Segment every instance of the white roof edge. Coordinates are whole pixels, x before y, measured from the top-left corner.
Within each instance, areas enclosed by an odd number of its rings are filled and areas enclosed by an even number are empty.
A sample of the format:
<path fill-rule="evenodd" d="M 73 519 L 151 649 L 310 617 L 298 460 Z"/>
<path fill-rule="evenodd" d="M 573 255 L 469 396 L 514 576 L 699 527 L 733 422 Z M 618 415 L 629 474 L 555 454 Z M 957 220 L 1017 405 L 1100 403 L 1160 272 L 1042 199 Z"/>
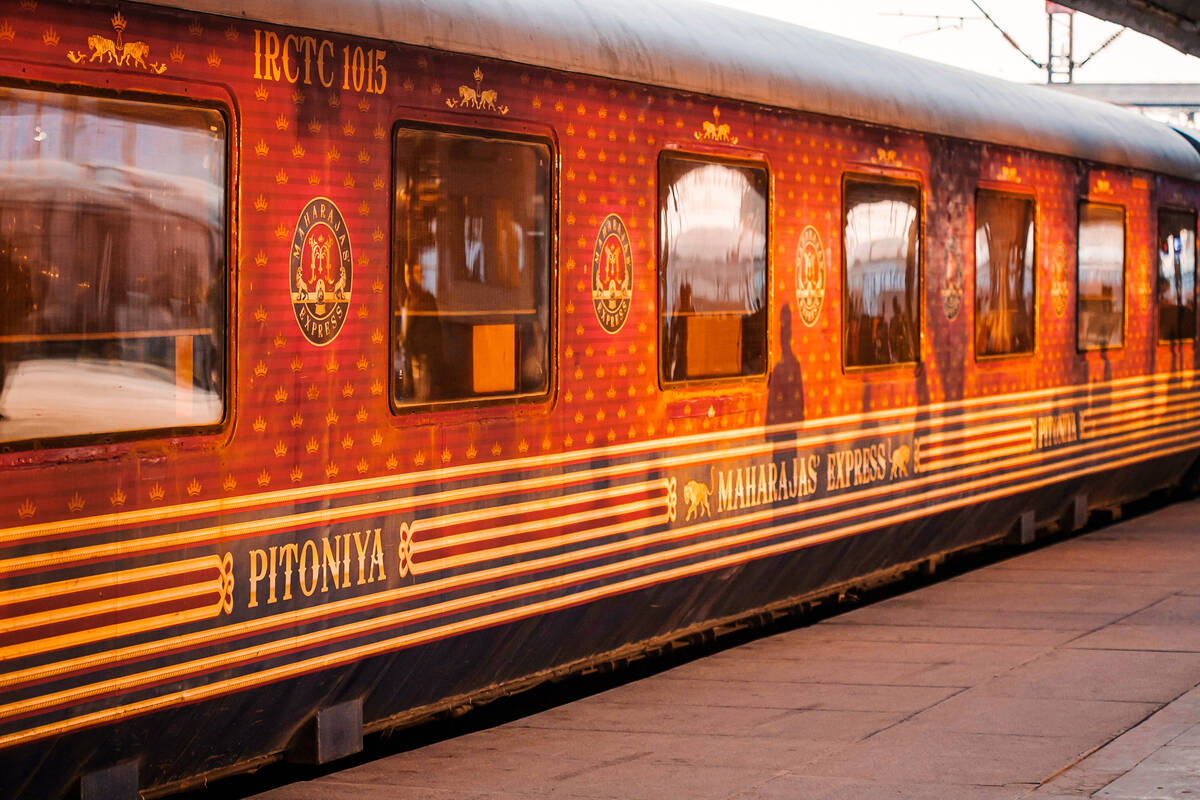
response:
<path fill-rule="evenodd" d="M 1126 109 L 1048 89 L 1012 83 L 727 8 L 680 0 L 552 0 L 339 0 L 334 5 L 325 0 L 141 0 L 150 4 L 398 42 L 839 117 L 858 121 L 1083 158 L 1093 161 L 1200 179 L 1200 155 L 1179 133 Z"/>

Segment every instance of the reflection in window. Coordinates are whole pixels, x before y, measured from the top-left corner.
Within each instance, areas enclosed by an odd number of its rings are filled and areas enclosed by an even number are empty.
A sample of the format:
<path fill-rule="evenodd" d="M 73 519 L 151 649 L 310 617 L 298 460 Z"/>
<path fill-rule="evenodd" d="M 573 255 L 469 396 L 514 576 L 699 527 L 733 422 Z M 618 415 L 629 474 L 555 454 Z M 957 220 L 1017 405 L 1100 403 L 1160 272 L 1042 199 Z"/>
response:
<path fill-rule="evenodd" d="M 1196 213 L 1162 209 L 1159 213 L 1158 266 L 1157 296 L 1158 304 L 1158 337 L 1160 341 L 1191 339 L 1195 337 L 1195 267 Z"/>
<path fill-rule="evenodd" d="M 692 156 L 664 153 L 659 164 L 660 216 L 660 347 L 663 382 L 765 374 L 766 359 L 767 172 L 761 167 L 710 161 Z"/>
<path fill-rule="evenodd" d="M 977 194 L 975 238 L 976 268 L 975 319 L 975 349 L 978 356 L 1033 352 L 1035 331 L 1034 252 L 1034 204 L 1032 199 L 982 190 Z"/>
<path fill-rule="evenodd" d="M 393 334 L 396 344 L 393 384 L 394 402 L 400 405 L 547 392 L 549 384 L 550 274 L 551 152 L 545 144 L 496 135 L 479 135 L 422 128 L 400 128 L 395 141 L 395 227 L 397 239 L 393 267 Z"/>
<path fill-rule="evenodd" d="M 1123 346 L 1124 296 L 1124 211 L 1121 207 L 1082 202 L 1079 210 L 1077 340 L 1079 349 L 1104 349 Z"/>
<path fill-rule="evenodd" d="M 226 185 L 226 124 L 216 110 L 0 87 L 0 334 L 0 441 L 214 424 L 223 418 L 225 315 Z"/>
<path fill-rule="evenodd" d="M 919 310 L 920 189 L 916 185 L 848 178 L 844 188 L 845 308 L 844 357 L 846 366 L 870 366 L 914 362 L 918 360 L 920 323 Z"/>

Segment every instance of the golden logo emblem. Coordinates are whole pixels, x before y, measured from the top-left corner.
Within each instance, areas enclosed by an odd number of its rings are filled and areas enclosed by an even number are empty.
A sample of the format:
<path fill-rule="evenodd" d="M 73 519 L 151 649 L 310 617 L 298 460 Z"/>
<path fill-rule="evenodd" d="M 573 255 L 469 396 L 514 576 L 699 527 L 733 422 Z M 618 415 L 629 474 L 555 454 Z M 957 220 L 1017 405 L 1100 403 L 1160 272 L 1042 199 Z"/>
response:
<path fill-rule="evenodd" d="M 825 256 L 819 232 L 813 225 L 804 227 L 800 235 L 796 259 L 796 300 L 799 316 L 806 326 L 811 327 L 815 325 L 820 316 L 825 295 L 826 281 Z"/>
<path fill-rule="evenodd" d="M 1066 262 L 1067 258 L 1065 246 L 1060 243 L 1055 247 L 1052 265 L 1051 297 L 1053 306 L 1056 316 L 1063 317 L 1066 310 L 1069 292 L 1069 288 L 1066 273 Z"/>
<path fill-rule="evenodd" d="M 289 279 L 292 304 L 298 325 L 308 341 L 317 346 L 327 345 L 336 338 L 346 319 L 351 296 L 353 262 L 350 239 L 343 216 L 333 201 L 319 196 L 310 201 L 301 212 L 292 239 L 289 263 Z"/>
<path fill-rule="evenodd" d="M 629 315 L 632 295 L 632 256 L 627 229 L 618 214 L 609 214 L 601 224 L 593 251 L 592 274 L 592 295 L 595 314 L 602 328 L 611 335 L 621 330 Z"/>

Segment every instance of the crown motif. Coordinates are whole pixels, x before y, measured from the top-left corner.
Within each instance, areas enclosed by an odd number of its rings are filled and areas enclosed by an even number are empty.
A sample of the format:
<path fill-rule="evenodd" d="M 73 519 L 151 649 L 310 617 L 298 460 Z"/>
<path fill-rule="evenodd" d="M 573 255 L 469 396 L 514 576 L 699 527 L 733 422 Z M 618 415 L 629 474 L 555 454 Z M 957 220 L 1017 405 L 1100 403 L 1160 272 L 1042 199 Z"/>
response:
<path fill-rule="evenodd" d="M 370 438 L 370 442 L 373 447 L 380 447 L 383 442 L 383 437 L 380 431 L 376 430 L 372 434 Z"/>
<path fill-rule="evenodd" d="M 370 105 L 366 98 L 362 98 L 359 102 L 357 108 L 363 113 L 368 113 L 371 109 Z"/>
<path fill-rule="evenodd" d="M 298 89 L 294 89 L 291 95 L 291 102 L 298 106 L 303 104 L 306 98 L 302 92 Z"/>
<path fill-rule="evenodd" d="M 353 189 L 356 184 L 355 178 L 351 175 L 347 175 L 343 181 L 343 185 L 348 189 Z"/>
<path fill-rule="evenodd" d="M 328 373 L 332 374 L 337 372 L 340 366 L 333 354 L 331 354 L 327 362 L 326 361 L 325 367 Z"/>
<path fill-rule="evenodd" d="M 5 20 L 0 20 L 0 41 L 11 42 L 15 41 L 15 30 L 6 18 Z"/>
<path fill-rule="evenodd" d="M 119 33 L 123 33 L 123 32 L 127 26 L 127 21 L 119 11 L 111 18 L 111 23 L 114 30 Z"/>
<path fill-rule="evenodd" d="M 231 23 L 229 27 L 223 32 L 226 39 L 232 42 L 236 42 L 239 38 L 239 32 L 235 26 Z"/>
<path fill-rule="evenodd" d="M 255 90 L 255 96 L 258 101 L 267 101 L 269 97 L 269 92 L 266 86 L 260 82 Z"/>
<path fill-rule="evenodd" d="M 298 143 L 292 147 L 292 154 L 295 159 L 300 159 L 304 157 L 306 153 L 305 147 Z"/>
<path fill-rule="evenodd" d="M 325 417 L 325 419 L 327 426 L 331 427 L 337 424 L 339 420 L 339 416 L 335 410 L 331 409 Z"/>
<path fill-rule="evenodd" d="M 352 449 L 354 445 L 354 440 L 349 434 L 345 434 L 340 442 L 343 449 L 348 450 Z"/>
<path fill-rule="evenodd" d="M 33 517 L 37 509 L 36 505 L 27 497 L 22 504 L 17 508 L 19 518 L 26 519 Z"/>
<path fill-rule="evenodd" d="M 315 454 L 319 450 L 319 446 L 314 436 L 308 440 L 305 446 L 306 453 L 310 455 Z"/>
<path fill-rule="evenodd" d="M 319 185 L 320 181 L 320 176 L 313 170 L 308 177 L 308 183 L 313 186 Z"/>
<path fill-rule="evenodd" d="M 51 47 L 57 46 L 60 42 L 60 37 L 56 30 L 51 26 L 44 31 L 42 35 L 42 39 L 44 44 Z"/>
<path fill-rule="evenodd" d="M 286 444 L 281 440 L 277 442 L 274 448 L 274 453 L 276 457 L 282 457 L 286 455 L 288 449 Z"/>
<path fill-rule="evenodd" d="M 256 480 L 259 487 L 267 487 L 270 483 L 271 480 L 269 472 L 264 468 L 258 475 Z"/>
<path fill-rule="evenodd" d="M 120 507 L 125 504 L 127 497 L 126 495 L 120 487 L 119 487 L 109 496 L 110 504 L 115 507 Z"/>
<path fill-rule="evenodd" d="M 274 395 L 275 402 L 282 404 L 286 402 L 288 398 L 288 393 L 285 388 L 279 387 L 276 391 Z"/>
<path fill-rule="evenodd" d="M 287 227 L 281 222 L 274 231 L 276 238 L 281 241 L 286 239 L 289 233 Z"/>
<path fill-rule="evenodd" d="M 335 94 L 331 94 L 328 99 L 328 103 L 329 107 L 335 109 L 340 108 L 341 105 L 340 96 Z"/>
<path fill-rule="evenodd" d="M 330 463 L 325 467 L 325 472 L 327 479 L 332 479 L 338 476 L 339 470 L 336 464 Z"/>
<path fill-rule="evenodd" d="M 381 124 L 377 124 L 373 131 L 373 135 L 375 139 L 382 140 L 386 138 L 387 132 L 385 128 Z"/>
<path fill-rule="evenodd" d="M 327 161 L 331 163 L 337 163 L 340 159 L 341 155 L 336 147 L 332 147 L 326 154 Z"/>
<path fill-rule="evenodd" d="M 371 157 L 368 151 L 364 148 L 359 151 L 357 155 L 357 159 L 359 163 L 365 165 L 370 162 Z"/>
<path fill-rule="evenodd" d="M 295 412 L 292 417 L 290 421 L 291 427 L 294 429 L 298 429 L 302 427 L 303 423 L 303 417 L 299 412 Z"/>
<path fill-rule="evenodd" d="M 360 458 L 359 462 L 356 465 L 356 471 L 360 474 L 365 474 L 369 469 L 369 465 L 365 458 Z"/>
<path fill-rule="evenodd" d="M 268 262 L 268 257 L 264 250 L 259 250 L 254 257 L 255 264 L 260 268 L 262 268 L 266 266 Z"/>
<path fill-rule="evenodd" d="M 289 181 L 289 177 L 286 171 L 282 168 L 280 168 L 275 177 L 277 184 L 286 185 Z"/>
<path fill-rule="evenodd" d="M 211 50 L 206 59 L 208 65 L 213 68 L 220 67 L 222 60 L 216 50 Z"/>
<path fill-rule="evenodd" d="M 253 148 L 258 157 L 266 157 L 270 151 L 270 147 L 264 140 L 260 138 Z"/>
<path fill-rule="evenodd" d="M 424 451 L 418 451 L 413 460 L 414 465 L 418 467 L 422 467 L 426 461 L 426 457 Z"/>
<path fill-rule="evenodd" d="M 255 199 L 254 204 L 256 211 L 263 212 L 267 210 L 269 206 L 269 202 L 265 195 L 260 193 Z"/>
<path fill-rule="evenodd" d="M 385 463 L 386 467 L 389 471 L 393 471 L 397 469 L 399 462 L 394 454 L 390 454 Z"/>
<path fill-rule="evenodd" d="M 529 444 L 523 437 L 518 445 L 518 452 L 523 455 L 527 453 L 529 449 Z"/>
<path fill-rule="evenodd" d="M 203 33 L 203 28 L 198 20 L 194 19 L 190 24 L 188 29 L 191 36 L 198 39 Z"/>
<path fill-rule="evenodd" d="M 357 211 L 360 216 L 368 216 L 370 213 L 370 205 L 363 199 L 358 206 Z"/>
<path fill-rule="evenodd" d="M 175 63 L 183 63 L 185 56 L 185 54 L 177 43 L 169 53 L 170 59 Z"/>
<path fill-rule="evenodd" d="M 68 509 L 72 512 L 79 512 L 84 508 L 85 504 L 84 498 L 76 491 L 68 501 Z"/>
<path fill-rule="evenodd" d="M 20 0 L 19 6 L 23 11 L 33 12 L 37 10 L 38 0 Z"/>
<path fill-rule="evenodd" d="M 491 449 L 491 453 L 495 456 L 500 456 L 502 453 L 502 449 L 499 443 L 497 441 Z"/>
<path fill-rule="evenodd" d="M 260 305 L 254 312 L 254 317 L 257 322 L 261 323 L 265 323 L 268 317 L 268 313 L 264 306 Z"/>
<path fill-rule="evenodd" d="M 370 384 L 370 392 L 372 396 L 378 396 L 382 395 L 383 391 L 383 386 L 382 382 L 376 379 Z"/>
<path fill-rule="evenodd" d="M 165 490 L 157 481 L 154 486 L 149 489 L 149 496 L 151 500 L 157 502 L 162 500 L 165 496 Z"/>
<path fill-rule="evenodd" d="M 373 331 L 371 335 L 371 339 L 373 344 L 378 345 L 382 344 L 384 340 L 384 335 L 382 331 L 378 328 Z"/>
<path fill-rule="evenodd" d="M 276 118 L 275 122 L 276 128 L 281 131 L 286 131 L 289 126 L 289 119 L 282 113 Z"/>
<path fill-rule="evenodd" d="M 234 491 L 237 487 L 237 479 L 231 474 L 225 477 L 222 482 L 222 487 L 225 491 L 230 492 Z"/>
<path fill-rule="evenodd" d="M 196 496 L 202 491 L 202 486 L 194 476 L 185 488 L 186 492 L 189 496 Z"/>
<path fill-rule="evenodd" d="M 316 119 L 312 119 L 307 124 L 307 128 L 310 133 L 315 135 L 320 133 L 323 127 L 321 122 Z"/>
<path fill-rule="evenodd" d="M 252 424 L 253 429 L 258 433 L 262 433 L 266 431 L 267 425 L 265 418 L 261 415 L 260 415 L 255 418 Z"/>
<path fill-rule="evenodd" d="M 369 367 L 369 362 L 365 355 L 362 355 L 356 362 L 356 368 L 360 371 L 366 371 Z"/>
<path fill-rule="evenodd" d="M 309 400 L 314 401 L 318 399 L 320 395 L 320 390 L 318 386 L 314 385 L 310 385 L 307 391 L 306 395 Z"/>
<path fill-rule="evenodd" d="M 383 241 L 386 235 L 382 229 L 377 226 L 372 232 L 372 240 L 377 243 Z"/>
<path fill-rule="evenodd" d="M 343 129 L 343 134 L 347 137 L 351 137 L 355 135 L 356 129 L 353 123 L 348 121 L 344 124 Z"/>
<path fill-rule="evenodd" d="M 448 464 L 452 459 L 452 454 L 448 448 L 444 448 L 442 452 L 440 457 L 443 464 Z"/>
<path fill-rule="evenodd" d="M 290 475 L 290 480 L 294 483 L 300 483 L 303 478 L 303 472 L 301 468 L 297 466 L 291 470 Z"/>
<path fill-rule="evenodd" d="M 415 83 L 410 77 L 406 77 L 402 84 L 402 88 L 406 91 L 412 91 L 415 87 Z"/>
<path fill-rule="evenodd" d="M 291 371 L 296 372 L 300 372 L 303 365 L 302 361 L 299 356 L 293 358 L 290 364 Z"/>
<path fill-rule="evenodd" d="M 355 415 L 356 420 L 360 423 L 364 423 L 368 420 L 369 416 L 368 412 L 366 411 L 365 407 L 361 406 Z"/>
<path fill-rule="evenodd" d="M 467 459 L 471 460 L 477 457 L 478 452 L 473 443 L 469 444 L 465 454 Z"/>
<path fill-rule="evenodd" d="M 366 319 L 369 315 L 369 310 L 367 306 L 361 305 L 358 309 L 357 315 L 359 319 Z"/>
<path fill-rule="evenodd" d="M 348 380 L 342 388 L 342 396 L 347 399 L 351 398 L 354 393 L 354 389 L 351 383 Z"/>
<path fill-rule="evenodd" d="M 1111 193 L 1112 191 L 1110 181 L 1106 179 L 1098 179 L 1096 182 L 1094 191 L 1098 193 Z"/>
<path fill-rule="evenodd" d="M 732 144 L 738 144 L 738 137 L 730 137 L 730 125 L 719 122 L 720 112 L 718 107 L 713 106 L 713 121 L 704 121 L 701 125 L 701 130 L 694 132 L 694 138 L 698 141 L 709 141 Z"/>

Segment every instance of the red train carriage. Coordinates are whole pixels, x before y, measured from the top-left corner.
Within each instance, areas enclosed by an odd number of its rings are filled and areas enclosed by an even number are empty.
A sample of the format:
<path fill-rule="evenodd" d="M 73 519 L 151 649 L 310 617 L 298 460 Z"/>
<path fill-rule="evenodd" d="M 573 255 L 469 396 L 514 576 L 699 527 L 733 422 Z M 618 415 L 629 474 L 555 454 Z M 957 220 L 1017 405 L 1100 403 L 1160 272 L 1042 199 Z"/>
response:
<path fill-rule="evenodd" d="M 864 580 L 961 548 L 1185 481 L 1200 447 L 1196 413 L 1195 231 L 1200 154 L 1178 133 L 1110 107 L 998 82 L 711 7 L 351 0 L 338 4 L 211 0 L 149 4 L 0 0 L 0 469 L 0 780 L 6 796 L 160 794 L 291 753 L 323 761 L 353 748 L 363 734 L 668 637 Z"/>

